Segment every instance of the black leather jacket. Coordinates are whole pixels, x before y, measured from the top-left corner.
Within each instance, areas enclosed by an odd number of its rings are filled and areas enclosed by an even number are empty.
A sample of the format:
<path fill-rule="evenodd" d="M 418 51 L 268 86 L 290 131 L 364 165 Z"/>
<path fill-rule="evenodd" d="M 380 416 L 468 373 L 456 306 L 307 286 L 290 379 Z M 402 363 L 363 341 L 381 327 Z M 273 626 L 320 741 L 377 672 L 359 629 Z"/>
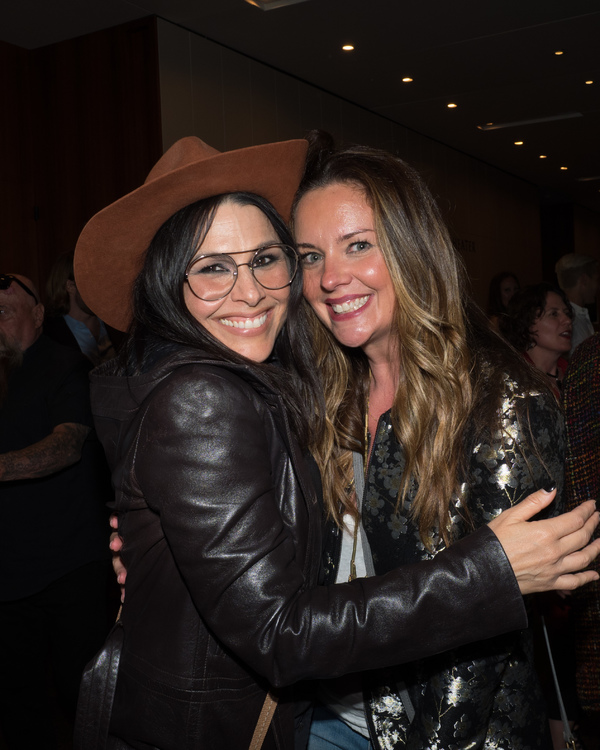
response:
<path fill-rule="evenodd" d="M 484 528 L 431 561 L 346 585 L 318 586 L 322 547 L 322 509 L 308 467 L 291 435 L 281 398 L 243 368 L 206 360 L 197 350 L 182 349 L 159 363 L 149 374 L 131 378 L 110 376 L 111 362 L 92 373 L 92 399 L 97 428 L 113 472 L 120 532 L 125 542 L 122 555 L 129 574 L 123 615 L 124 643 L 111 725 L 114 748 L 247 749 L 269 684 L 280 689 L 305 679 L 331 677 L 411 660 L 466 642 L 525 626 L 526 618 L 519 590 L 507 560 L 493 533 Z M 293 704 L 285 688 L 263 748 L 293 748 Z"/>

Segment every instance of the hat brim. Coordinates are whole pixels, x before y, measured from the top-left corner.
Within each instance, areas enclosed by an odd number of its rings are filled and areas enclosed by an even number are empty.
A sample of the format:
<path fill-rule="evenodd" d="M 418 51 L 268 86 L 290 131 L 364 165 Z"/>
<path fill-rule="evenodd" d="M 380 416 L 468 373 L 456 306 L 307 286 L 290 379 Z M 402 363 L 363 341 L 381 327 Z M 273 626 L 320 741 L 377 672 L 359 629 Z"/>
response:
<path fill-rule="evenodd" d="M 303 173 L 308 144 L 305 139 L 262 145 L 221 153 L 184 166 L 146 183 L 93 216 L 83 229 L 76 246 L 74 261 L 74 271 L 78 289 L 85 303 L 100 319 L 117 330 L 126 331 L 132 319 L 132 286 L 142 267 L 144 254 L 154 236 L 163 223 L 185 206 L 205 198 L 236 192 L 254 193 L 268 200 L 283 218 L 288 221 L 294 196 Z"/>

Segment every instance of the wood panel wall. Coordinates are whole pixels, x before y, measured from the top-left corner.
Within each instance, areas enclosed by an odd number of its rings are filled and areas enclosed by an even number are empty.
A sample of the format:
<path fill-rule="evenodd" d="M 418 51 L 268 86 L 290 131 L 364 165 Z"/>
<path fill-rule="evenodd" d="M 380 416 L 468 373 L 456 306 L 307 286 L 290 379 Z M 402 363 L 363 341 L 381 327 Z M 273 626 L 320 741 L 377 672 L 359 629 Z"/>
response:
<path fill-rule="evenodd" d="M 0 273 L 24 273 L 38 279 L 38 267 L 33 216 L 34 196 L 34 184 L 32 164 L 31 119 L 29 111 L 30 94 L 29 56 L 28 51 L 0 42 L 0 97 L 2 102 L 0 116 Z"/>
<path fill-rule="evenodd" d="M 6 228 L 13 239 L 10 247 L 19 246 L 19 254 L 6 258 L 11 268 L 30 276 L 43 287 L 50 267 L 58 254 L 72 249 L 83 226 L 95 212 L 141 184 L 162 152 L 160 122 L 160 101 L 155 19 L 149 18 L 31 51 L 0 46 L 0 61 L 10 58 L 11 70 L 0 79 L 0 91 L 3 97 L 2 132 L 11 132 L 11 139 L 2 138 L 2 155 L 9 168 L 3 171 L 2 178 L 17 186 L 9 211 L 2 211 L 0 228 L 6 237 Z"/>

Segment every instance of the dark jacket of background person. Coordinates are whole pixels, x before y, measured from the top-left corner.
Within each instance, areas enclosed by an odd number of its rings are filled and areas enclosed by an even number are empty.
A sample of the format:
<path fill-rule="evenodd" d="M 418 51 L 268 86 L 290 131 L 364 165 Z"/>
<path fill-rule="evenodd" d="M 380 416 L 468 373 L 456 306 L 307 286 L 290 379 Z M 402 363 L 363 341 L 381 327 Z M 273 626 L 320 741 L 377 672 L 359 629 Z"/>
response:
<path fill-rule="evenodd" d="M 575 351 L 567 372 L 564 391 L 564 402 L 567 432 L 566 489 L 567 507 L 572 508 L 583 500 L 600 498 L 600 334 L 596 334 L 580 344 Z M 600 587 L 597 580 L 574 594 L 571 614 L 575 637 L 577 693 L 582 710 L 600 716 Z M 598 560 L 592 566 L 600 571 Z"/>
<path fill-rule="evenodd" d="M 6 533 L 0 552 L 0 601 L 16 600 L 34 594 L 62 576 L 92 561 L 108 558 L 106 525 L 108 516 L 104 503 L 110 496 L 110 488 L 103 453 L 93 430 L 83 445 L 81 460 L 72 465 L 48 476 L 3 483 L 0 489 L 2 525 Z M 41 336 L 24 354 L 23 365 L 11 375 L 6 399 L 0 408 L 0 453 L 19 450 L 38 442 L 50 434 L 56 426 L 65 423 L 74 423 L 93 427 L 89 398 L 89 362 L 79 353 L 59 345 L 45 336 Z"/>
<path fill-rule="evenodd" d="M 18 455 L 52 437 L 56 428 L 68 426 L 89 432 L 82 442 L 80 459 L 71 464 L 67 454 L 64 464 L 49 474 L 0 482 L 0 518 L 4 536 L 0 550 L 0 644 L 0 726 L 7 747 L 17 750 L 34 750 L 56 747 L 55 717 L 57 700 L 68 723 L 74 719 L 81 671 L 103 642 L 107 631 L 106 584 L 109 567 L 107 502 L 111 497 L 110 479 L 103 452 L 92 428 L 88 373 L 90 364 L 79 352 L 59 345 L 42 335 L 23 354 L 23 364 L 9 375 L 7 393 L 0 409 L 0 455 Z M 44 449 L 60 458 L 60 445 Z"/>
<path fill-rule="evenodd" d="M 76 349 L 84 354 L 91 361 L 94 366 L 99 364 L 109 358 L 115 356 L 115 349 L 111 343 L 112 339 L 119 340 L 122 338 L 122 334 L 115 332 L 111 329 L 108 333 L 110 337 L 106 336 L 101 339 L 102 349 L 96 346 L 96 350 L 92 356 L 82 350 L 74 333 L 73 333 L 66 320 L 66 316 L 46 316 L 44 323 L 44 332 L 48 337 L 65 346 Z"/>
<path fill-rule="evenodd" d="M 328 677 L 416 658 L 455 645 L 525 626 L 523 601 L 501 546 L 487 527 L 455 545 L 435 561 L 395 571 L 382 578 L 357 580 L 348 586 L 318 587 L 323 513 L 308 467 L 289 429 L 281 398 L 242 367 L 204 359 L 200 351 L 182 348 L 139 377 L 111 377 L 112 362 L 104 365 L 92 374 L 92 399 L 96 425 L 112 466 L 120 533 L 126 542 L 121 555 L 129 573 L 123 615 L 125 638 L 111 725 L 114 748 L 138 747 L 144 743 L 166 750 L 248 747 L 269 683 L 279 688 L 306 678 Z M 291 750 L 294 740 L 294 705 L 284 690 L 264 747 Z M 496 589 L 496 598 L 490 602 L 489 587 Z"/>

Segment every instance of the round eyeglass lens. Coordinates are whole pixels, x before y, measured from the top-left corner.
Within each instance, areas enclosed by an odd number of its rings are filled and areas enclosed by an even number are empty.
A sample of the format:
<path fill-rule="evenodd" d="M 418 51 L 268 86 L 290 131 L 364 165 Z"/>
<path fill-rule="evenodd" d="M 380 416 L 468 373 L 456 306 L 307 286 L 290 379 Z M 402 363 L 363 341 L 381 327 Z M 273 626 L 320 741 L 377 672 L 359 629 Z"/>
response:
<path fill-rule="evenodd" d="M 252 261 L 251 268 L 257 281 L 264 287 L 271 290 L 281 289 L 289 285 L 293 279 L 297 269 L 297 256 L 292 248 L 281 245 L 274 245 L 258 251 Z"/>
<path fill-rule="evenodd" d="M 208 301 L 214 301 L 226 296 L 233 287 L 237 274 L 237 266 L 231 257 L 224 255 L 211 255 L 196 260 L 190 265 L 187 275 L 187 279 L 191 290 L 198 298 Z"/>
<path fill-rule="evenodd" d="M 284 288 L 292 282 L 297 269 L 297 257 L 293 248 L 283 245 L 273 245 L 256 251 L 251 261 L 245 264 L 237 264 L 230 255 L 210 255 L 198 258 L 190 264 L 186 277 L 192 292 L 198 297 L 206 301 L 215 301 L 224 297 L 232 290 L 237 278 L 239 266 L 248 265 L 258 283 L 265 288 L 272 290 Z"/>

